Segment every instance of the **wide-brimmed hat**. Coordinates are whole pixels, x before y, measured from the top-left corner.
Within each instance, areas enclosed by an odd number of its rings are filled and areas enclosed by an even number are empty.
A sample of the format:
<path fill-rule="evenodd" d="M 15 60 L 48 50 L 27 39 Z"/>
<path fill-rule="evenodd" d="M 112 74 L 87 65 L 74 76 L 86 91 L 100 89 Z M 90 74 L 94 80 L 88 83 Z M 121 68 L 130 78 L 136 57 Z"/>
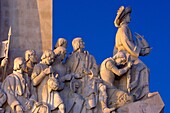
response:
<path fill-rule="evenodd" d="M 124 8 L 124 6 L 121 6 L 117 12 L 117 15 L 114 21 L 115 26 L 118 27 L 120 26 L 120 24 L 125 16 L 130 13 L 131 13 L 132 9 L 133 8 L 129 7 Z"/>

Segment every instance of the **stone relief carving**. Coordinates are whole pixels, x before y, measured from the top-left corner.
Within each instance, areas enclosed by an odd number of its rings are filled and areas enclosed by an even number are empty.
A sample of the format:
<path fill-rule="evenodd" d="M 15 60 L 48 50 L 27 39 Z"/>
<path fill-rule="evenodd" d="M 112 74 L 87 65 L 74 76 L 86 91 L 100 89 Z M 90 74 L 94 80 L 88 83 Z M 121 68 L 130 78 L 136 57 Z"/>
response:
<path fill-rule="evenodd" d="M 150 113 L 159 113 L 163 108 L 163 103 L 157 92 L 153 93 L 149 93 L 149 68 L 137 57 L 149 55 L 151 48 L 145 38 L 137 33 L 135 33 L 136 42 L 133 38 L 131 31 L 127 24 L 130 22 L 130 16 L 132 9 L 128 7 L 121 6 L 118 11 L 114 23 L 117 28 L 116 39 L 113 57 L 107 58 L 102 62 L 100 66 L 96 63 L 95 57 L 85 50 L 85 43 L 81 37 L 77 37 L 72 40 L 73 52 L 68 56 L 66 56 L 67 52 L 67 40 L 63 38 L 59 38 L 57 42 L 54 50 L 48 50 L 44 51 L 41 57 L 41 61 L 38 61 L 36 51 L 34 50 L 29 50 L 25 51 L 25 59 L 21 57 L 18 57 L 14 59 L 13 73 L 7 76 L 0 86 L 0 112 L 5 113 L 52 113 L 121 113 L 136 113 L 132 108 L 136 102 L 137 111 L 145 112 L 142 110 L 144 110 Z M 5 58 L 1 63 L 1 67 L 4 67 L 9 61 Z M 154 110 L 152 110 L 153 105 L 152 100 L 155 102 L 158 101 Z"/>
<path fill-rule="evenodd" d="M 28 75 L 24 73 L 24 70 L 26 66 L 23 58 L 21 57 L 17 57 L 14 61 L 14 66 L 13 70 L 14 70 L 12 74 L 8 75 L 4 81 L 3 82 L 2 87 L 7 96 L 7 103 L 8 103 L 7 107 L 10 106 L 10 109 L 7 109 L 8 112 L 17 113 L 33 113 L 42 112 L 47 113 L 48 111 L 48 106 L 46 106 L 42 104 L 37 102 L 36 95 L 36 93 Z"/>
<path fill-rule="evenodd" d="M 128 24 L 130 21 L 130 16 L 132 9 L 129 7 L 124 8 L 124 6 L 121 6 L 117 12 L 117 15 L 114 22 L 115 26 L 118 28 L 115 39 L 116 39 L 114 51 L 114 53 L 120 52 L 120 51 L 124 53 L 129 61 L 133 62 L 132 67 L 127 73 L 120 78 L 119 83 L 117 87 L 120 89 L 133 95 L 135 100 L 139 100 L 148 96 L 149 92 L 149 70 L 147 66 L 137 57 L 142 56 L 144 56 L 149 54 L 151 49 L 145 39 L 137 33 L 136 34 L 137 41 L 136 44 L 134 39 L 133 41 L 133 37 L 130 28 L 129 29 Z M 142 40 L 139 39 L 141 38 Z"/>
<path fill-rule="evenodd" d="M 114 58 L 108 58 L 102 62 L 100 69 L 100 74 L 103 81 L 107 87 L 108 98 L 108 103 L 109 107 L 113 107 L 118 108 L 128 103 L 133 102 L 133 97 L 129 95 L 128 96 L 128 92 L 124 92 L 123 90 L 117 88 L 115 84 L 114 86 L 115 77 L 118 76 L 122 76 L 130 69 L 132 64 L 131 62 L 127 62 L 125 54 L 122 52 L 118 52 L 112 57 Z M 121 67 L 123 68 L 120 68 Z"/>

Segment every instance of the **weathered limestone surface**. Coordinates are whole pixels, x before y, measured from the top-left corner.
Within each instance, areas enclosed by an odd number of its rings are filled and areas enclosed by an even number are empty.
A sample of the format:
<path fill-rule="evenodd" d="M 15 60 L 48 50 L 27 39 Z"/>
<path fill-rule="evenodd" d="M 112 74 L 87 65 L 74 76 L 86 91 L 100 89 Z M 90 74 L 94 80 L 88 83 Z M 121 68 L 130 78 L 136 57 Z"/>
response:
<path fill-rule="evenodd" d="M 67 56 L 67 40 L 63 38 L 58 39 L 55 49 L 51 51 L 52 37 L 52 0 L 1 0 L 0 3 L 0 37 L 1 35 L 0 41 L 7 40 L 8 36 L 7 36 L 10 25 L 12 29 L 11 43 L 6 43 L 3 45 L 10 45 L 9 58 L 7 53 L 5 52 L 9 46 L 3 48 L 1 52 L 5 54 L 1 59 L 0 69 L 3 73 L 0 76 L 0 113 L 78 113 L 163 113 L 164 104 L 158 92 L 150 93 L 149 86 L 149 69 L 139 58 L 139 56 L 145 56 L 150 53 L 151 49 L 144 37 L 136 33 L 136 40 L 133 40 L 133 35 L 128 25 L 130 21 L 130 15 L 133 10 L 129 7 L 121 6 L 118 11 L 114 23 L 117 29 L 114 52 L 113 56 L 105 59 L 100 66 L 96 63 L 95 57 L 89 53 L 89 51 L 85 50 L 85 44 L 82 37 L 77 37 L 72 40 L 72 44 L 73 50 L 71 54 Z M 37 55 L 39 58 L 41 54 L 41 59 L 37 59 Z M 9 69 L 5 69 L 8 65 Z M 6 72 L 8 75 L 4 76 Z"/>
<path fill-rule="evenodd" d="M 164 109 L 164 104 L 159 94 L 155 95 L 154 96 L 149 98 L 145 100 L 138 101 L 133 103 L 131 103 L 122 107 L 117 110 L 117 113 L 163 113 Z"/>
<path fill-rule="evenodd" d="M 18 56 L 23 56 L 23 52 L 29 49 L 33 49 L 37 51 L 39 57 L 43 50 L 50 49 L 52 48 L 52 0 L 1 0 L 0 3 L 0 17 L 1 15 L 0 24 L 0 41 L 5 40 L 7 40 L 8 36 L 7 36 L 10 25 L 12 29 L 11 41 L 10 48 L 10 61 L 9 61 L 13 66 L 13 59 Z M 10 69 L 12 68 L 11 66 Z"/>

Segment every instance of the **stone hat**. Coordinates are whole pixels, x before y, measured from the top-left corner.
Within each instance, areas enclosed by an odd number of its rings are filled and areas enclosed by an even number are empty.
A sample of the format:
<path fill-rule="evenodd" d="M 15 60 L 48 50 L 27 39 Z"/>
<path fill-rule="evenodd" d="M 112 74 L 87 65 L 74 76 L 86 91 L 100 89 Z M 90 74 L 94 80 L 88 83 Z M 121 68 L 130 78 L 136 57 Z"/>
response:
<path fill-rule="evenodd" d="M 121 22 L 122 22 L 122 20 L 127 14 L 131 13 L 132 10 L 131 7 L 128 7 L 124 8 L 124 6 L 121 6 L 117 12 L 117 15 L 114 21 L 115 26 L 118 27 L 119 27 Z"/>

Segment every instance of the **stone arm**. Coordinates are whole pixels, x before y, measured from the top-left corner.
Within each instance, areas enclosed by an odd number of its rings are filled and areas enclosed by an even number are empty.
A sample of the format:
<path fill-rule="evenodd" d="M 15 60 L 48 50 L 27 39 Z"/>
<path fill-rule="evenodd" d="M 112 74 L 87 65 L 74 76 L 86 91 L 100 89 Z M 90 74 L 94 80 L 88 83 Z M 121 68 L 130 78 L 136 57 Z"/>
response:
<path fill-rule="evenodd" d="M 7 101 L 10 106 L 12 109 L 13 110 L 15 110 L 17 105 L 21 105 L 20 104 L 16 97 L 15 96 L 16 94 L 15 89 L 16 85 L 15 87 L 15 81 L 14 77 L 12 77 L 9 75 L 4 81 L 2 85 L 2 87 L 7 96 Z"/>
<path fill-rule="evenodd" d="M 108 61 L 106 63 L 106 68 L 108 69 L 115 74 L 119 76 L 120 76 L 126 73 L 126 72 L 131 68 L 127 66 L 121 69 L 119 69 L 116 67 L 114 62 Z"/>
<path fill-rule="evenodd" d="M 145 56 L 149 54 L 151 50 L 151 49 L 148 43 L 143 36 L 142 36 L 137 33 L 136 34 L 136 39 L 138 47 L 140 47 L 141 48 L 139 56 L 140 55 L 141 56 Z"/>
<path fill-rule="evenodd" d="M 39 65 L 35 65 L 33 71 L 32 76 L 31 74 L 31 78 L 33 85 L 34 86 L 35 86 L 39 85 L 46 75 L 43 71 Z"/>
<path fill-rule="evenodd" d="M 140 48 L 138 48 L 135 44 L 134 46 L 134 42 L 130 41 L 130 38 L 133 38 L 128 36 L 131 36 L 127 33 L 127 29 L 128 28 L 124 27 L 119 29 L 120 35 L 120 37 L 119 37 L 123 47 L 124 47 L 127 52 L 128 52 L 133 56 L 137 58 L 138 58 L 140 52 Z"/>
<path fill-rule="evenodd" d="M 92 65 L 91 66 L 90 71 L 92 71 L 93 75 L 97 77 L 98 75 L 99 70 L 99 66 L 98 66 L 94 57 L 95 56 L 90 55 L 90 56 L 92 60 L 90 61 L 92 61 Z"/>
<path fill-rule="evenodd" d="M 29 100 L 36 101 L 37 101 L 37 96 L 36 89 L 31 83 L 31 96 Z"/>

